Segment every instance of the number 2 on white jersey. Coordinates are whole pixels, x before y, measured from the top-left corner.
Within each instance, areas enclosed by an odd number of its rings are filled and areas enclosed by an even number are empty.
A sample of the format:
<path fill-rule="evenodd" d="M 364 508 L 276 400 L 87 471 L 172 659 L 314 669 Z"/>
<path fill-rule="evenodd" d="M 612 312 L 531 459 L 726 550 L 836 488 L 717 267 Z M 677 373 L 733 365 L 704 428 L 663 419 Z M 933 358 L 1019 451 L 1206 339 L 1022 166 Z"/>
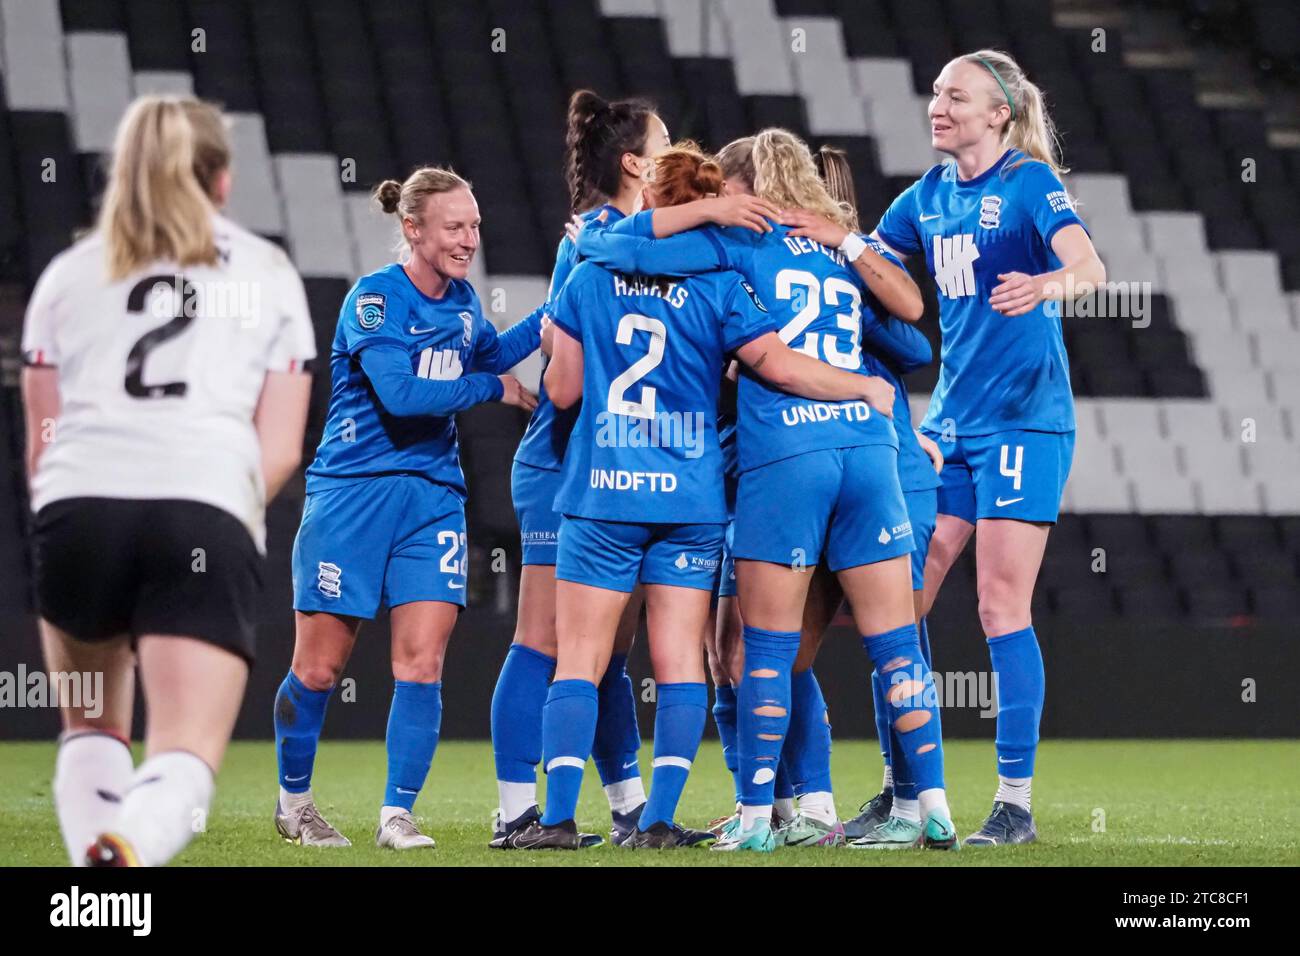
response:
<path fill-rule="evenodd" d="M 666 327 L 661 320 L 629 312 L 622 317 L 616 330 L 616 342 L 620 345 L 630 345 L 635 331 L 646 332 L 649 337 L 648 352 L 612 381 L 608 390 L 607 407 L 609 413 L 641 418 L 651 419 L 655 418 L 656 387 L 641 386 L 639 402 L 626 399 L 626 393 L 634 384 L 647 375 L 661 363 L 665 349 Z"/>
<path fill-rule="evenodd" d="M 779 332 L 779 337 L 793 349 L 840 368 L 857 369 L 860 365 L 860 315 L 861 293 L 853 283 L 838 277 L 829 277 L 823 285 L 811 272 L 784 268 L 776 275 L 776 296 L 781 299 L 794 300 L 796 287 L 804 290 L 804 304 L 795 315 Z M 841 294 L 849 297 L 850 313 L 836 313 L 837 326 L 849 334 L 850 349 L 842 353 L 837 346 L 838 336 L 831 334 L 806 333 L 808 326 L 818 317 L 824 296 L 825 304 L 833 307 L 840 304 Z"/>

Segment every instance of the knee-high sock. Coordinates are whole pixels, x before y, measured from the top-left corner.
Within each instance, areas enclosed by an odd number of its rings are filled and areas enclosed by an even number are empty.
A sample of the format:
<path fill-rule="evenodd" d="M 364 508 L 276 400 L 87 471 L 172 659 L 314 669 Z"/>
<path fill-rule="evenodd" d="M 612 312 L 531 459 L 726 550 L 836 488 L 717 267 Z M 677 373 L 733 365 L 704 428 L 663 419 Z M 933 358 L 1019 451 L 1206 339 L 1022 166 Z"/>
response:
<path fill-rule="evenodd" d="M 943 788 L 943 752 L 936 714 L 937 706 L 932 675 L 926 667 L 921 653 L 918 630 L 913 623 L 881 634 L 862 637 L 863 644 L 885 686 L 892 730 L 896 733 L 900 746 L 892 754 L 896 780 L 904 765 L 918 794 L 928 790 Z M 923 722 L 909 730 L 900 730 L 897 725 L 901 721 L 908 725 L 918 720 Z"/>
<path fill-rule="evenodd" d="M 552 825 L 574 819 L 586 762 L 590 755 L 597 724 L 598 696 L 597 686 L 585 680 L 557 680 L 551 684 L 544 709 L 542 722 L 543 750 L 547 780 L 547 797 L 542 823 Z"/>
<path fill-rule="evenodd" d="M 658 685 L 654 741 L 654 759 L 650 793 L 638 825 L 644 831 L 658 821 L 671 824 L 691 767 L 697 753 L 706 720 L 707 688 L 704 683 L 684 682 Z"/>
<path fill-rule="evenodd" d="M 144 866 L 163 866 L 182 850 L 197 833 L 205 829 L 214 784 L 212 771 L 199 757 L 186 751 L 166 751 L 148 758 L 136 769 L 112 831 L 127 842 Z"/>
<path fill-rule="evenodd" d="M 60 740 L 53 783 L 53 797 L 61 831 L 72 866 L 84 866 L 86 849 L 103 833 L 112 830 L 134 770 L 128 742 L 113 734 L 96 730 L 83 730 L 65 734 Z"/>
<path fill-rule="evenodd" d="M 333 688 L 318 691 L 307 688 L 290 669 L 278 690 L 275 701 L 273 715 L 280 788 L 292 794 L 306 793 L 310 788 L 315 758 L 327 705 Z"/>
<path fill-rule="evenodd" d="M 742 775 L 742 817 L 759 818 L 764 812 L 769 813 L 773 800 L 777 767 L 789 723 L 791 670 L 799 647 L 799 633 L 770 631 L 746 625 L 743 630 L 745 653 L 745 668 L 738 694 L 737 717 L 738 748 Z"/>
<path fill-rule="evenodd" d="M 1043 703 L 1045 682 L 1042 657 L 1034 629 L 1030 628 L 987 639 L 997 685 L 998 703 L 996 745 L 999 774 L 1010 778 L 1027 778 L 1033 776 L 1039 725 Z"/>
<path fill-rule="evenodd" d="M 439 739 L 442 711 L 441 682 L 427 683 L 396 681 L 387 726 L 386 745 L 388 761 L 387 781 L 383 806 L 411 810 L 427 776 Z"/>
<path fill-rule="evenodd" d="M 633 778 L 639 778 L 638 753 L 641 741 L 637 722 L 635 696 L 631 680 L 626 671 L 626 656 L 617 654 L 611 657 L 610 664 L 598 687 L 599 715 L 592 747 L 592 757 L 603 785 L 608 786 Z"/>
<path fill-rule="evenodd" d="M 732 775 L 735 794 L 735 801 L 739 803 L 741 787 L 737 746 L 737 698 L 736 689 L 730 685 L 717 685 L 715 689 L 715 702 L 713 708 L 713 714 L 723 753 L 724 764 Z"/>
<path fill-rule="evenodd" d="M 790 724 L 784 750 L 784 761 L 788 766 L 794 794 L 801 797 L 808 793 L 828 793 L 832 791 L 830 758 L 831 752 L 831 735 L 826 703 L 813 669 L 792 675 L 791 692 Z"/>
<path fill-rule="evenodd" d="M 512 821 L 536 804 L 536 767 L 542 756 L 542 716 L 550 681 L 555 669 L 555 659 L 516 642 L 511 645 L 496 684 L 491 705 L 491 730 L 501 810 L 505 821 Z"/>
<path fill-rule="evenodd" d="M 889 719 L 888 706 L 885 695 L 886 689 L 879 677 L 873 670 L 871 677 L 871 681 L 874 715 L 881 755 L 886 769 L 890 774 L 889 779 L 893 780 L 891 744 L 890 742 L 891 730 Z"/>

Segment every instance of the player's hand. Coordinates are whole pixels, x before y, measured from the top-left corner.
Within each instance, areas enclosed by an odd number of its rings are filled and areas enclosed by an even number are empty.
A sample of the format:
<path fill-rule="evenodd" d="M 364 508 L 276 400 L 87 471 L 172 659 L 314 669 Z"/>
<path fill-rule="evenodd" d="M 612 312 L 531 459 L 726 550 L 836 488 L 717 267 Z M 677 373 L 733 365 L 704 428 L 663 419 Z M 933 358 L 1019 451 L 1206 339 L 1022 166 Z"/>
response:
<path fill-rule="evenodd" d="M 836 249 L 848 235 L 848 230 L 844 227 L 832 222 L 820 214 L 804 209 L 783 210 L 778 220 L 782 224 L 791 227 L 790 236 L 809 238 L 829 248 Z"/>
<path fill-rule="evenodd" d="M 566 235 L 572 242 L 576 243 L 580 232 L 588 223 L 580 215 L 574 214 L 565 226 Z M 602 210 L 594 220 L 603 224 L 607 221 L 608 215 L 608 210 Z"/>
<path fill-rule="evenodd" d="M 554 339 L 554 324 L 547 313 L 543 313 L 541 320 L 540 331 L 540 344 L 539 348 L 544 356 L 551 357 Z"/>
<path fill-rule="evenodd" d="M 944 456 L 937 443 L 918 430 L 915 433 L 919 444 L 922 449 L 929 457 L 936 474 L 940 473 L 944 464 Z"/>
<path fill-rule="evenodd" d="M 1037 277 L 1018 272 L 997 275 L 1001 283 L 992 290 L 989 303 L 992 308 L 1002 314 L 1009 316 L 1023 315 L 1035 308 L 1044 297 L 1041 283 Z"/>
<path fill-rule="evenodd" d="M 888 418 L 892 419 L 895 396 L 895 387 L 883 378 L 878 376 L 868 376 L 864 380 L 863 398 L 871 408 Z"/>
<path fill-rule="evenodd" d="M 516 406 L 530 412 L 536 408 L 538 401 L 536 396 L 527 390 L 523 386 L 515 376 L 508 374 L 498 376 L 503 385 L 503 394 L 500 401 L 505 404 Z"/>
<path fill-rule="evenodd" d="M 704 200 L 709 204 L 708 213 L 709 220 L 721 226 L 737 226 L 761 233 L 770 232 L 772 227 L 767 220 L 776 218 L 779 212 L 776 207 L 764 200 L 752 195 L 738 194 L 714 197 Z"/>

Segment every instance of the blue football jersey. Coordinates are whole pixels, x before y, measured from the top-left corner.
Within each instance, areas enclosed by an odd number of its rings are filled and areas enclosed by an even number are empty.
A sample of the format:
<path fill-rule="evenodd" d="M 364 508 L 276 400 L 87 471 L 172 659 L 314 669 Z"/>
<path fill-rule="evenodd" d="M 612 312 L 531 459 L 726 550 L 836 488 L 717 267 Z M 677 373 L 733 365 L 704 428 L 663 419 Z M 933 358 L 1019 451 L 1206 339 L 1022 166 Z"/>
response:
<path fill-rule="evenodd" d="M 864 286 L 843 255 L 812 240 L 790 236 L 788 227 L 777 225 L 765 235 L 747 229 L 706 227 L 655 240 L 650 209 L 607 228 L 588 226 L 579 237 L 579 254 L 609 267 L 672 275 L 699 273 L 719 268 L 733 269 L 749 280 L 776 320 L 781 338 L 792 348 L 846 371 L 868 374 L 862 355 L 863 328 L 877 321 L 870 310 L 863 310 Z M 816 450 L 872 444 L 898 445 L 892 422 L 874 412 L 865 401 L 835 402 L 813 401 L 776 389 L 742 366 L 738 403 L 738 445 L 741 472 L 778 460 Z"/>
<path fill-rule="evenodd" d="M 941 372 L 922 427 L 937 432 L 954 431 L 959 435 L 982 435 L 1017 429 L 1064 432 L 1075 428 L 1073 401 L 1059 311 L 1040 306 L 1023 315 L 1011 318 L 994 311 L 987 302 L 1002 273 L 1019 272 L 1033 275 L 1061 268 L 1051 248 L 1052 237 L 1065 225 L 1082 224 L 1060 180 L 1046 164 L 1032 160 L 1007 169 L 1023 153 L 1009 149 L 991 169 L 969 181 L 959 181 L 954 162 L 937 165 L 895 199 L 874 231 L 881 240 L 903 255 L 922 253 L 939 289 L 941 341 Z"/>
<path fill-rule="evenodd" d="M 870 290 L 865 290 L 863 310 L 871 313 L 864 321 L 863 340 L 863 357 L 868 373 L 886 379 L 894 388 L 893 423 L 898 440 L 898 471 L 903 492 L 927 490 L 939 487 L 940 481 L 928 457 L 921 447 L 914 431 L 905 375 L 933 362 L 933 351 L 928 341 L 917 327 L 891 316 Z M 877 240 L 863 237 L 875 252 L 900 269 L 904 268 L 902 262 Z"/>
<path fill-rule="evenodd" d="M 718 272 L 674 282 L 612 272 L 591 263 L 580 263 L 553 305 L 553 318 L 559 328 L 582 343 L 584 368 L 582 408 L 565 459 L 556 510 L 568 515 L 605 520 L 646 523 L 724 523 L 728 518 L 723 486 L 723 462 L 717 435 L 718 395 L 727 354 L 777 327 L 747 282 L 733 272 Z"/>
<path fill-rule="evenodd" d="M 538 403 L 531 416 L 526 430 L 517 449 L 514 460 L 532 466 L 558 471 L 561 467 L 568 441 L 579 411 L 578 405 L 562 411 L 556 408 L 547 396 L 543 385 L 539 385 Z M 577 248 L 566 235 L 559 242 L 547 300 L 553 302 L 559 294 L 578 260 Z M 584 221 L 590 221 L 605 212 L 607 221 L 611 223 L 623 218 L 623 213 L 612 205 L 605 205 L 582 215 Z"/>
<path fill-rule="evenodd" d="M 416 474 L 449 487 L 462 497 L 466 494 L 453 415 L 392 415 L 385 409 L 361 366 L 361 353 L 370 346 L 394 346 L 408 353 L 411 372 L 421 378 L 444 381 L 468 379 L 463 407 L 500 397 L 500 382 L 496 379 L 536 347 L 535 331 L 529 342 L 508 332 L 500 336 L 483 314 L 477 294 L 468 282 L 453 279 L 442 299 L 428 298 L 413 285 L 400 264 L 394 263 L 359 279 L 343 301 L 331 352 L 331 398 L 322 439 L 307 473 L 307 492 L 377 475 Z"/>

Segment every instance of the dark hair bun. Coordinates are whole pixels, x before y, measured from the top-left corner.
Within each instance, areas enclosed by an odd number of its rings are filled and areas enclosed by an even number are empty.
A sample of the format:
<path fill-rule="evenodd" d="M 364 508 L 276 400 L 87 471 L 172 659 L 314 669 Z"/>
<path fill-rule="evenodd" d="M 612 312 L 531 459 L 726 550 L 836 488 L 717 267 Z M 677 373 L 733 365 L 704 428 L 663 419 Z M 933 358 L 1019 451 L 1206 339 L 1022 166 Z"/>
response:
<path fill-rule="evenodd" d="M 386 214 L 392 214 L 396 212 L 400 202 L 402 190 L 402 184 L 395 180 L 390 179 L 382 182 L 377 186 L 374 192 L 374 197 Z"/>

